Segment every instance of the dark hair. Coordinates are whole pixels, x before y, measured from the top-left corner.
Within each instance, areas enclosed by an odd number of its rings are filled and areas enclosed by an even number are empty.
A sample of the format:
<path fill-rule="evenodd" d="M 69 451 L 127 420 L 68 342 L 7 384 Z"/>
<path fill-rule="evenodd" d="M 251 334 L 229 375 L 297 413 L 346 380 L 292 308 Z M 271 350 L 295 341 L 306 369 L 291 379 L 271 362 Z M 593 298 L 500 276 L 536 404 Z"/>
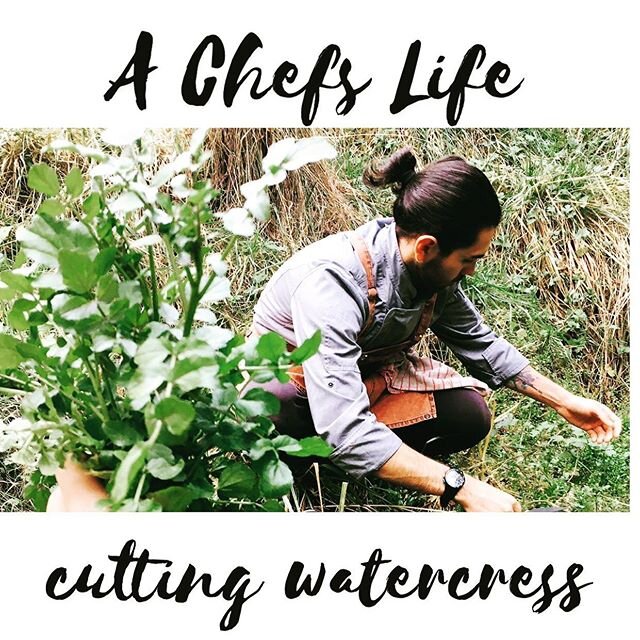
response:
<path fill-rule="evenodd" d="M 400 233 L 407 235 L 424 234 L 433 235 L 438 241 L 441 252 L 446 256 L 456 249 L 472 245 L 481 230 L 497 226 L 501 219 L 501 208 L 495 191 L 484 173 L 458 156 L 449 156 L 430 164 L 421 171 L 416 172 L 417 160 L 411 149 L 405 147 L 377 166 L 368 168 L 362 178 L 366 185 L 373 187 L 391 186 L 397 197 L 393 206 L 393 215 Z"/>

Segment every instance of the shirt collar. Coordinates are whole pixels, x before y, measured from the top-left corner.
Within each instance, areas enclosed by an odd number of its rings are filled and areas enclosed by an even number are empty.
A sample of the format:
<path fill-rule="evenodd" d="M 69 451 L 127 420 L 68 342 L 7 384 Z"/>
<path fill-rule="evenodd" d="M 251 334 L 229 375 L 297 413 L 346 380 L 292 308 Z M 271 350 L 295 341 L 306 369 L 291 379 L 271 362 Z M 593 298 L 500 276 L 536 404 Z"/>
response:
<path fill-rule="evenodd" d="M 417 291 L 412 281 L 407 268 L 401 256 L 396 233 L 396 224 L 393 222 L 387 226 L 386 253 L 389 257 L 388 264 L 396 291 L 404 305 L 410 306 L 416 301 L 417 295 Z"/>

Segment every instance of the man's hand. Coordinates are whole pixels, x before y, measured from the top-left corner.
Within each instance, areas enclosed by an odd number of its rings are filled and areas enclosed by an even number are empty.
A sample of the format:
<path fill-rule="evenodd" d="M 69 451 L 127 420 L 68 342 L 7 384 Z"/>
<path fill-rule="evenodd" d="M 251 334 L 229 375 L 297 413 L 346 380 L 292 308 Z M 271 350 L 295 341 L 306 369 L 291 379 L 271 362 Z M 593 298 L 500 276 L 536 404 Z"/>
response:
<path fill-rule="evenodd" d="M 103 485 L 98 479 L 92 476 L 71 458 L 67 458 L 64 467 L 56 471 L 57 486 L 53 488 L 47 506 L 47 512 L 60 511 L 98 511 L 103 509 L 98 506 L 99 501 L 108 497 Z"/>
<path fill-rule="evenodd" d="M 596 444 L 607 444 L 613 439 L 619 437 L 622 429 L 622 423 L 619 417 L 604 405 L 594 400 L 572 395 L 564 405 L 558 408 L 558 413 L 571 424 L 586 431 L 592 442 Z"/>
<path fill-rule="evenodd" d="M 448 468 L 447 466 L 424 456 L 403 443 L 397 451 L 376 473 L 378 477 L 395 484 L 434 495 L 442 495 L 445 487 L 443 477 Z M 458 492 L 455 499 L 466 511 L 479 511 L 508 512 L 521 511 L 520 505 L 512 496 L 477 479 L 469 476 L 465 476 L 465 484 Z"/>
<path fill-rule="evenodd" d="M 472 512 L 518 512 L 522 511 L 521 505 L 514 497 L 507 493 L 475 478 L 466 476 L 465 483 L 456 496 L 455 501 L 462 506 L 465 511 Z"/>
<path fill-rule="evenodd" d="M 606 444 L 620 435 L 622 428 L 622 421 L 612 411 L 599 402 L 577 396 L 573 394 L 536 371 L 532 367 L 528 366 L 506 382 L 505 386 L 518 391 L 553 408 L 570 423 L 586 431 L 592 442 L 599 444 Z"/>

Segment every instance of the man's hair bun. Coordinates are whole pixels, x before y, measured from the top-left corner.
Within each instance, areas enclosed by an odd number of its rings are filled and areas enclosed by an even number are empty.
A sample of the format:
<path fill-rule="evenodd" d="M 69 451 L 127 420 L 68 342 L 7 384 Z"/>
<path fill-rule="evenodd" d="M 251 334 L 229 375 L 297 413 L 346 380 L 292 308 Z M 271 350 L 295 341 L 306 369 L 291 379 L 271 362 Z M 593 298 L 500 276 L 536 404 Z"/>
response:
<path fill-rule="evenodd" d="M 372 165 L 367 168 L 363 175 L 363 180 L 364 184 L 370 187 L 383 187 L 391 185 L 394 192 L 399 193 L 416 175 L 416 171 L 417 161 L 415 155 L 410 147 L 404 147 L 395 153 L 386 160 L 377 165 Z"/>

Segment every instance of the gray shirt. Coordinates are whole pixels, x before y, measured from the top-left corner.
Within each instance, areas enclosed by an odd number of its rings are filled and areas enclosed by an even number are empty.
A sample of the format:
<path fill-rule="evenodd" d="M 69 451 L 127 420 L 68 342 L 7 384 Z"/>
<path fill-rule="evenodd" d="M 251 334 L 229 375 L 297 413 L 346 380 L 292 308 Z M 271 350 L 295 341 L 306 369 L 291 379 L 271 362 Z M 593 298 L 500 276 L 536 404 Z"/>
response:
<path fill-rule="evenodd" d="M 364 334 L 360 334 L 368 316 L 367 277 L 346 233 L 332 235 L 301 250 L 284 263 L 267 284 L 255 309 L 254 328 L 260 334 L 270 331 L 279 332 L 291 345 L 298 345 L 320 328 L 322 339 L 319 352 L 303 364 L 307 395 L 316 431 L 334 447 L 332 458 L 336 464 L 352 475 L 359 477 L 378 469 L 394 454 L 401 444 L 401 439 L 371 413 L 367 394 L 362 379 L 359 360 L 363 352 L 399 343 L 411 336 L 421 316 L 424 300 L 420 300 L 400 255 L 393 219 L 380 219 L 365 224 L 356 231 L 363 237 L 371 256 L 378 295 L 373 322 Z M 527 366 L 528 360 L 503 338 L 497 336 L 484 322 L 459 285 L 455 284 L 439 292 L 429 329 L 454 352 L 471 375 L 496 388 Z"/>

